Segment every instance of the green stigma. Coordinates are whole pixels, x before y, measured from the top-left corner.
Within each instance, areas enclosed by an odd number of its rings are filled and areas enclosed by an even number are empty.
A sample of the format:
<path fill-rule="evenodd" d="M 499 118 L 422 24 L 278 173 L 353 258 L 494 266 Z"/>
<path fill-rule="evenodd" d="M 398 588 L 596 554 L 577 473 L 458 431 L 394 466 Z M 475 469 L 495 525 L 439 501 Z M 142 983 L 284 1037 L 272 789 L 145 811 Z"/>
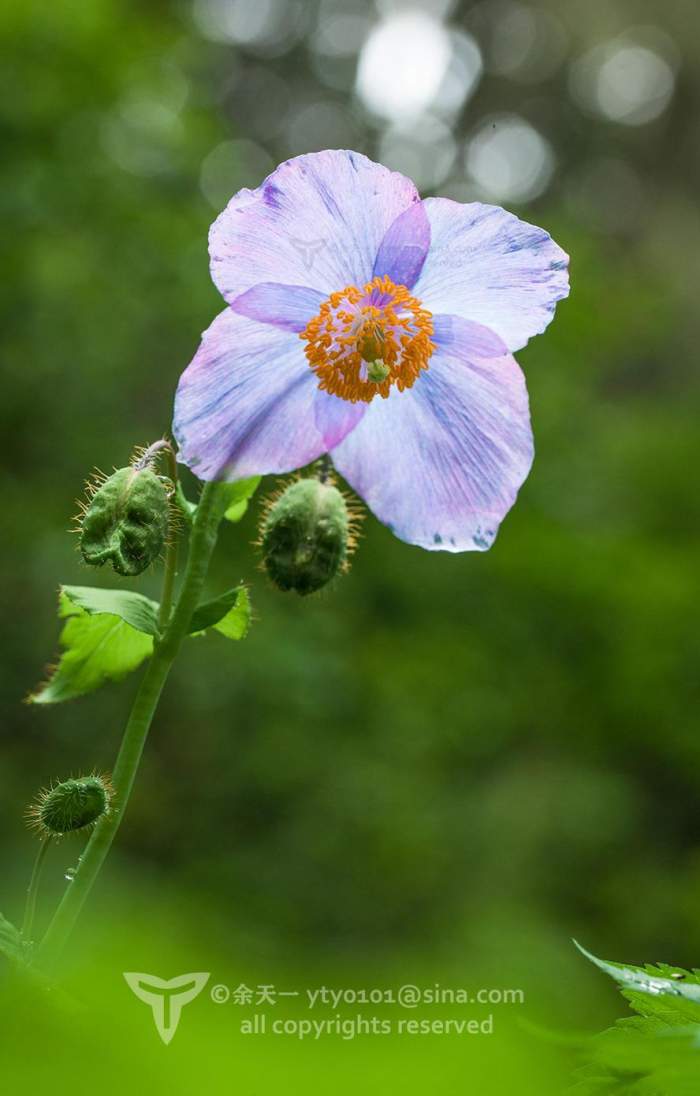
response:
<path fill-rule="evenodd" d="M 390 369 L 380 358 L 369 363 L 367 367 L 367 373 L 368 379 L 374 383 L 379 384 L 386 380 L 390 373 Z"/>

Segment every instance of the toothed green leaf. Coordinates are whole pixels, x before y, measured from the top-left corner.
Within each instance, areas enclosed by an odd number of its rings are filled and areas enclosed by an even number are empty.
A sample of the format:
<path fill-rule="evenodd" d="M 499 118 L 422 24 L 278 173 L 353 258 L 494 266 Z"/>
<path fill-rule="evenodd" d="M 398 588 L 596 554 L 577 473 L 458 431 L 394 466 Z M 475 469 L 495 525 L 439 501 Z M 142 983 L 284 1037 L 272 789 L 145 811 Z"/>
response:
<path fill-rule="evenodd" d="M 612 1028 L 591 1040 L 587 1065 L 579 1071 L 578 1080 L 570 1093 L 582 1096 L 695 1096 L 700 1090 L 700 973 L 664 964 L 633 966 L 599 959 L 577 944 L 582 954 L 617 982 L 636 1015 L 619 1020 Z"/>
<path fill-rule="evenodd" d="M 700 1004 L 700 972 L 685 970 L 665 964 L 647 965 L 641 967 L 616 963 L 598 958 L 574 941 L 577 947 L 582 954 L 621 985 L 626 992 L 636 992 L 661 997 L 668 995 L 674 998 L 682 998 Z"/>
<path fill-rule="evenodd" d="M 152 636 L 158 636 L 158 620 L 159 604 L 136 592 L 76 586 L 62 586 L 61 591 L 70 601 L 91 615 L 96 615 L 105 613 L 117 616 L 137 630 Z"/>
<path fill-rule="evenodd" d="M 106 682 L 120 680 L 137 667 L 153 651 L 153 637 L 133 627 L 123 617 L 103 611 L 93 615 L 71 599 L 64 588 L 59 600 L 59 617 L 68 618 L 61 634 L 60 643 L 64 649 L 57 664 L 51 671 L 48 681 L 42 685 L 28 698 L 32 703 L 45 704 L 61 702 L 93 691 Z"/>

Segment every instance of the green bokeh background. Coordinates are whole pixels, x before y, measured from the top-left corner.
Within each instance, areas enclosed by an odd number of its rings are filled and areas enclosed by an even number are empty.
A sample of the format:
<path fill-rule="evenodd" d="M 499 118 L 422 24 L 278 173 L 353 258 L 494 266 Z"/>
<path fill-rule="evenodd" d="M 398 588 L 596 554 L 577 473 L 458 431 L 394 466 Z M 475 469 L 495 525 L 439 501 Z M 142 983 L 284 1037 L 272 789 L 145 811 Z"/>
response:
<path fill-rule="evenodd" d="M 614 959 L 700 963 L 698 532 L 700 522 L 697 337 L 699 18 L 691 3 L 552 1 L 531 6 L 556 15 L 567 33 L 567 58 L 540 82 L 526 85 L 487 72 L 453 127 L 459 141 L 494 110 L 518 111 L 549 137 L 558 165 L 548 190 L 516 211 L 549 229 L 572 256 L 572 293 L 549 332 L 518 355 L 528 379 L 537 449 L 533 471 L 490 553 L 451 556 L 404 546 L 368 515 L 351 573 L 325 595 L 303 601 L 274 592 L 256 568 L 254 507 L 240 526 L 225 529 L 210 579 L 211 594 L 242 579 L 251 583 L 257 621 L 247 642 L 234 646 L 217 637 L 190 644 L 165 693 L 117 848 L 86 914 L 68 978 L 90 1046 L 85 1059 L 114 1079 L 129 1059 L 155 1091 L 210 1091 L 215 1078 L 242 1092 L 388 1090 L 459 1092 L 557 1091 L 576 1057 L 504 1022 L 491 1043 L 328 1041 L 323 1046 L 249 1045 L 201 999 L 190 1030 L 165 1053 L 120 979 L 124 968 L 174 975 L 189 969 L 219 971 L 218 981 L 304 985 L 408 982 L 525 987 L 528 1019 L 552 1027 L 599 1029 L 623 1008 L 570 947 L 572 935 Z M 199 186 L 202 164 L 219 143 L 245 138 L 277 161 L 290 155 L 284 124 L 263 126 L 266 79 L 292 103 L 326 98 L 348 114 L 359 150 L 377 156 L 377 132 L 340 78 L 329 90 L 310 62 L 309 38 L 326 9 L 303 4 L 306 31 L 275 57 L 206 39 L 187 4 L 61 1 L 51 5 L 8 0 L 0 15 L 5 61 L 0 76 L 3 244 L 3 574 L 1 910 L 16 920 L 35 843 L 22 827 L 22 811 L 39 786 L 61 775 L 111 767 L 136 681 L 47 711 L 20 704 L 58 646 L 53 597 L 59 582 L 91 583 L 66 530 L 84 478 L 94 466 L 108 469 L 169 428 L 174 386 L 221 302 L 207 275 L 206 233 L 216 211 Z M 567 66 L 595 43 L 652 22 L 678 52 L 675 94 L 667 110 L 647 125 L 628 126 L 581 112 L 569 93 Z M 17 1030 L 33 1025 L 69 1080 L 74 1022 L 18 994 Z M 592 165 L 608 159 L 625 162 L 635 194 L 584 186 Z M 451 22 L 477 35 L 500 8 L 490 1 L 452 5 Z M 19 1034 L 6 1064 L 22 1082 L 47 1080 Z M 65 844 L 49 864 L 44 895 L 49 906 L 79 848 Z M 261 179 L 245 162 L 231 168 L 231 191 Z M 259 83 L 255 111 L 244 94 L 250 72 Z M 157 597 L 156 574 L 139 587 Z"/>

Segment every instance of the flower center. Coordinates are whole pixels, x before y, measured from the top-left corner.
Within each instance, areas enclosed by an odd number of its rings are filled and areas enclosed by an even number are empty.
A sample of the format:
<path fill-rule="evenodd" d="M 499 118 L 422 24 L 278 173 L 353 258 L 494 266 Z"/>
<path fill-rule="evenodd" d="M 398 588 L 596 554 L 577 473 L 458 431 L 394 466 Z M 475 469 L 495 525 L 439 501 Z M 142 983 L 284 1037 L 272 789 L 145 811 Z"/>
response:
<path fill-rule="evenodd" d="M 397 285 L 385 276 L 375 278 L 361 289 L 351 285 L 331 295 L 300 335 L 307 344 L 305 352 L 311 367 L 319 378 L 319 388 L 351 402 L 370 401 L 377 395 L 387 398 L 394 383 L 400 392 L 412 386 L 422 370 L 426 368 L 436 345 L 430 340 L 433 333 L 432 316 L 403 285 Z"/>

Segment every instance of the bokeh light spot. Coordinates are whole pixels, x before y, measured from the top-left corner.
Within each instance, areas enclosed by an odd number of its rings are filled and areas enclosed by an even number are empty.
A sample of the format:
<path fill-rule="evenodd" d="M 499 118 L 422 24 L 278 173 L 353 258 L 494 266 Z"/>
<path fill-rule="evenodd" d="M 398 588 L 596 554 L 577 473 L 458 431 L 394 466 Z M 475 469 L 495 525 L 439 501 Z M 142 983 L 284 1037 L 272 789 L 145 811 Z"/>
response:
<path fill-rule="evenodd" d="M 600 44 L 578 59 L 572 67 L 570 78 L 570 88 L 575 99 L 587 112 L 602 115 L 613 121 L 629 125 L 642 125 L 659 117 L 667 107 L 673 95 L 675 84 L 674 64 L 662 52 L 665 42 L 664 36 L 658 36 L 658 46 L 650 29 L 643 29 L 639 35 L 632 34 Z"/>
<path fill-rule="evenodd" d="M 410 177 L 420 189 L 433 189 L 447 178 L 455 161 L 457 149 L 450 128 L 436 118 L 426 117 L 406 128 L 400 126 L 390 127 L 382 136 L 379 148 L 379 159 L 385 165 Z"/>
<path fill-rule="evenodd" d="M 452 47 L 449 34 L 439 21 L 422 11 L 407 11 L 389 17 L 377 24 L 364 44 L 359 59 L 357 75 L 357 90 L 365 106 L 374 114 L 393 121 L 420 115 L 428 108 L 435 97 L 448 70 L 452 54 Z"/>
<path fill-rule="evenodd" d="M 515 115 L 501 115 L 487 120 L 468 143 L 465 161 L 466 170 L 484 197 L 498 201 L 525 202 L 533 199 L 545 190 L 551 178 L 555 164 L 555 157 L 549 142 L 523 118 Z"/>

